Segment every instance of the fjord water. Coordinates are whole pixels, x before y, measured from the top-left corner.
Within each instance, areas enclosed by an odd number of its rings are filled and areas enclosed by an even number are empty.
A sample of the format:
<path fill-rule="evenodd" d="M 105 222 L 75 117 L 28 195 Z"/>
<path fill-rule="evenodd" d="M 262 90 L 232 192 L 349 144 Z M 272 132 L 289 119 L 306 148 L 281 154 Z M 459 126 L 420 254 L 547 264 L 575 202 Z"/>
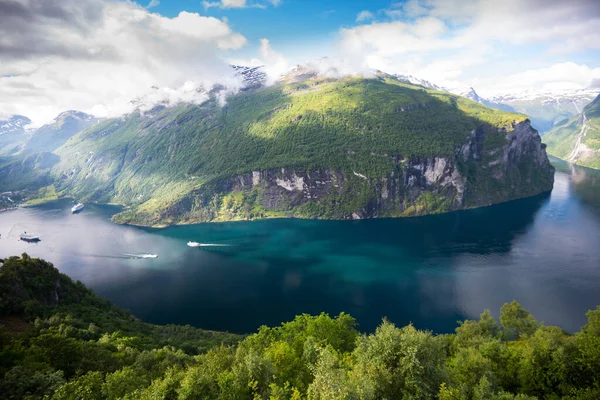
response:
<path fill-rule="evenodd" d="M 419 218 L 352 221 L 275 220 L 179 226 L 159 230 L 115 225 L 108 218 L 120 209 L 112 206 L 88 205 L 81 214 L 70 215 L 71 201 L 63 200 L 39 206 L 0 213 L 0 257 L 25 253 L 51 261 L 63 272 L 85 283 L 97 292 L 149 322 L 189 324 L 208 329 L 250 333 L 261 325 L 277 325 L 300 313 L 347 312 L 356 317 L 362 331 L 372 331 L 384 316 L 401 326 L 412 322 L 415 326 L 441 332 L 451 332 L 459 319 L 476 318 L 483 309 L 490 308 L 497 317 L 499 306 L 516 298 L 540 320 L 575 332 L 585 323 L 585 312 L 600 303 L 600 172 L 573 166 L 554 159 L 557 168 L 554 191 L 550 194 L 480 209 Z M 35 244 L 20 242 L 17 237 L 23 230 L 41 234 L 42 242 Z M 206 248 L 189 248 L 188 241 L 226 245 Z M 144 254 L 159 254 L 157 259 L 142 258 Z"/>

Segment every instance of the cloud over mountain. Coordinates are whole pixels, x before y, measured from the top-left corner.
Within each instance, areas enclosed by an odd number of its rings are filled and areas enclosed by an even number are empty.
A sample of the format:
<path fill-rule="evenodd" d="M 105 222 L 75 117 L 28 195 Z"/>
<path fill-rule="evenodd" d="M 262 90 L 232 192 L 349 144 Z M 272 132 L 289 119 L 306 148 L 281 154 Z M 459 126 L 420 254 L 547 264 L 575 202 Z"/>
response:
<path fill-rule="evenodd" d="M 410 0 L 402 3 L 395 3 L 389 8 L 358 15 L 358 26 L 340 29 L 341 48 L 352 57 L 360 56 L 363 63 L 371 67 L 395 72 L 410 73 L 451 86 L 453 80 L 464 79 L 469 69 L 499 59 L 507 59 L 513 52 L 516 59 L 521 55 L 519 47 L 535 46 L 530 51 L 539 51 L 541 56 L 558 55 L 568 55 L 587 50 L 600 51 L 600 6 L 596 0 L 507 0 L 503 1 L 489 0 Z"/>
<path fill-rule="evenodd" d="M 189 85 L 208 85 L 236 79 L 222 56 L 224 52 L 241 48 L 246 42 L 246 37 L 232 30 L 226 21 L 183 11 L 173 18 L 161 16 L 133 3 L 108 0 L 19 0 L 0 1 L 0 52 L 2 59 L 0 66 L 0 109 L 9 113 L 31 115 L 35 123 L 41 123 L 53 118 L 61 110 L 75 108 L 102 115 L 117 115 L 128 110 L 130 99 L 145 94 L 153 86 L 169 88 L 171 97 L 181 87 L 189 98 Z"/>

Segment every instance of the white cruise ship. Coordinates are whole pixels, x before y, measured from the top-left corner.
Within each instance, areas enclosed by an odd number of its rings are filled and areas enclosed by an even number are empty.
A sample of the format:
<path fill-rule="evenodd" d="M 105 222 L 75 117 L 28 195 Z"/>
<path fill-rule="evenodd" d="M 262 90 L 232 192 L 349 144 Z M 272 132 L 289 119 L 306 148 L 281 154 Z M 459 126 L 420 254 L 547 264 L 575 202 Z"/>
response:
<path fill-rule="evenodd" d="M 31 242 L 37 242 L 41 240 L 40 236 L 32 233 L 29 233 L 25 232 L 20 235 L 20 239 L 24 241 Z"/>

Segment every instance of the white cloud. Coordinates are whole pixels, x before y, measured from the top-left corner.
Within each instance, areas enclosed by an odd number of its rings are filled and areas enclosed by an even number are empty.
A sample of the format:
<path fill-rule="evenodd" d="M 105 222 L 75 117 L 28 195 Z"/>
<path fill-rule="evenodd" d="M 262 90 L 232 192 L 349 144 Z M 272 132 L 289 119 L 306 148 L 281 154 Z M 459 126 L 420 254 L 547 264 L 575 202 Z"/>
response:
<path fill-rule="evenodd" d="M 474 79 L 473 70 L 477 69 L 485 75 L 487 64 L 491 67 L 499 60 L 514 58 L 516 63 L 523 64 L 529 60 L 518 51 L 526 46 L 548 56 L 600 50 L 600 8 L 596 0 L 502 0 L 410 0 L 379 11 L 379 15 L 387 16 L 387 20 L 340 30 L 341 42 L 339 47 L 347 58 L 354 59 L 357 65 L 375 68 L 387 68 L 386 72 L 399 73 L 410 73 L 442 84 Z"/>
<path fill-rule="evenodd" d="M 152 98 L 157 94 L 151 88 L 156 85 L 167 103 L 175 102 L 178 95 L 184 101 L 194 101 L 190 97 L 197 93 L 199 101 L 204 95 L 189 87 L 210 87 L 218 82 L 233 86 L 240 85 L 224 58 L 227 51 L 241 48 L 246 42 L 245 37 L 231 30 L 226 22 L 194 13 L 182 12 L 173 19 L 150 13 L 146 9 L 131 2 L 117 2 L 109 0 L 64 0 L 53 11 L 55 17 L 40 16 L 37 7 L 46 0 L 31 0 L 28 5 L 16 10 L 0 10 L 0 52 L 2 56 L 0 67 L 0 108 L 6 113 L 27 115 L 38 125 L 53 119 L 58 113 L 67 109 L 76 109 L 111 116 L 131 111 L 130 99 L 141 97 Z M 13 26 L 21 26 L 21 30 L 15 31 Z M 91 6 L 95 12 L 88 12 Z"/>
<path fill-rule="evenodd" d="M 570 62 L 558 63 L 547 67 L 528 70 L 522 72 L 501 77 L 492 77 L 481 83 L 486 89 L 480 91 L 482 95 L 489 96 L 501 93 L 511 93 L 523 91 L 527 89 L 535 88 L 541 90 L 554 91 L 580 89 L 592 87 L 595 81 L 600 79 L 600 68 L 591 68 L 585 65 L 581 65 Z"/>
<path fill-rule="evenodd" d="M 269 40 L 265 38 L 261 39 L 260 53 L 267 76 L 267 83 L 271 84 L 289 70 L 290 66 L 288 60 L 281 54 L 277 52 L 272 48 Z"/>
<path fill-rule="evenodd" d="M 160 4 L 160 0 L 150 0 L 150 2 L 147 6 L 146 8 L 151 9 L 149 8 L 153 8 L 159 5 Z"/>
<path fill-rule="evenodd" d="M 203 6 L 208 9 L 214 7 L 226 9 L 239 8 L 266 8 L 268 4 L 276 7 L 281 4 L 281 0 L 267 0 L 256 2 L 249 2 L 246 0 L 229 0 L 207 1 L 203 1 Z"/>
<path fill-rule="evenodd" d="M 363 10 L 357 14 L 356 21 L 357 22 L 362 22 L 375 19 L 374 18 L 374 14 L 371 12 L 367 10 Z"/>
<path fill-rule="evenodd" d="M 242 8 L 246 7 L 246 0 L 222 0 L 220 1 L 211 2 L 207 1 L 204 1 L 203 4 L 205 8 L 215 7 L 226 8 Z"/>

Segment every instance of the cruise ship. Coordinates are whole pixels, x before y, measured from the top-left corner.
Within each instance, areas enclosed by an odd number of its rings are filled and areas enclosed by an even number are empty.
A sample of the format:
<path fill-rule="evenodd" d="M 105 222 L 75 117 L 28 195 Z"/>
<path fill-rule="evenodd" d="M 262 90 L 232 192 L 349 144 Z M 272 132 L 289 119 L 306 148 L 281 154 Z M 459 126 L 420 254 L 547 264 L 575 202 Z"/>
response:
<path fill-rule="evenodd" d="M 74 206 L 73 206 L 71 210 L 73 214 L 74 214 L 78 213 L 84 209 L 84 205 L 81 203 L 79 203 Z"/>
<path fill-rule="evenodd" d="M 25 232 L 20 235 L 20 240 L 22 240 L 28 242 L 37 242 L 41 240 L 40 236 L 32 233 L 29 233 Z"/>

